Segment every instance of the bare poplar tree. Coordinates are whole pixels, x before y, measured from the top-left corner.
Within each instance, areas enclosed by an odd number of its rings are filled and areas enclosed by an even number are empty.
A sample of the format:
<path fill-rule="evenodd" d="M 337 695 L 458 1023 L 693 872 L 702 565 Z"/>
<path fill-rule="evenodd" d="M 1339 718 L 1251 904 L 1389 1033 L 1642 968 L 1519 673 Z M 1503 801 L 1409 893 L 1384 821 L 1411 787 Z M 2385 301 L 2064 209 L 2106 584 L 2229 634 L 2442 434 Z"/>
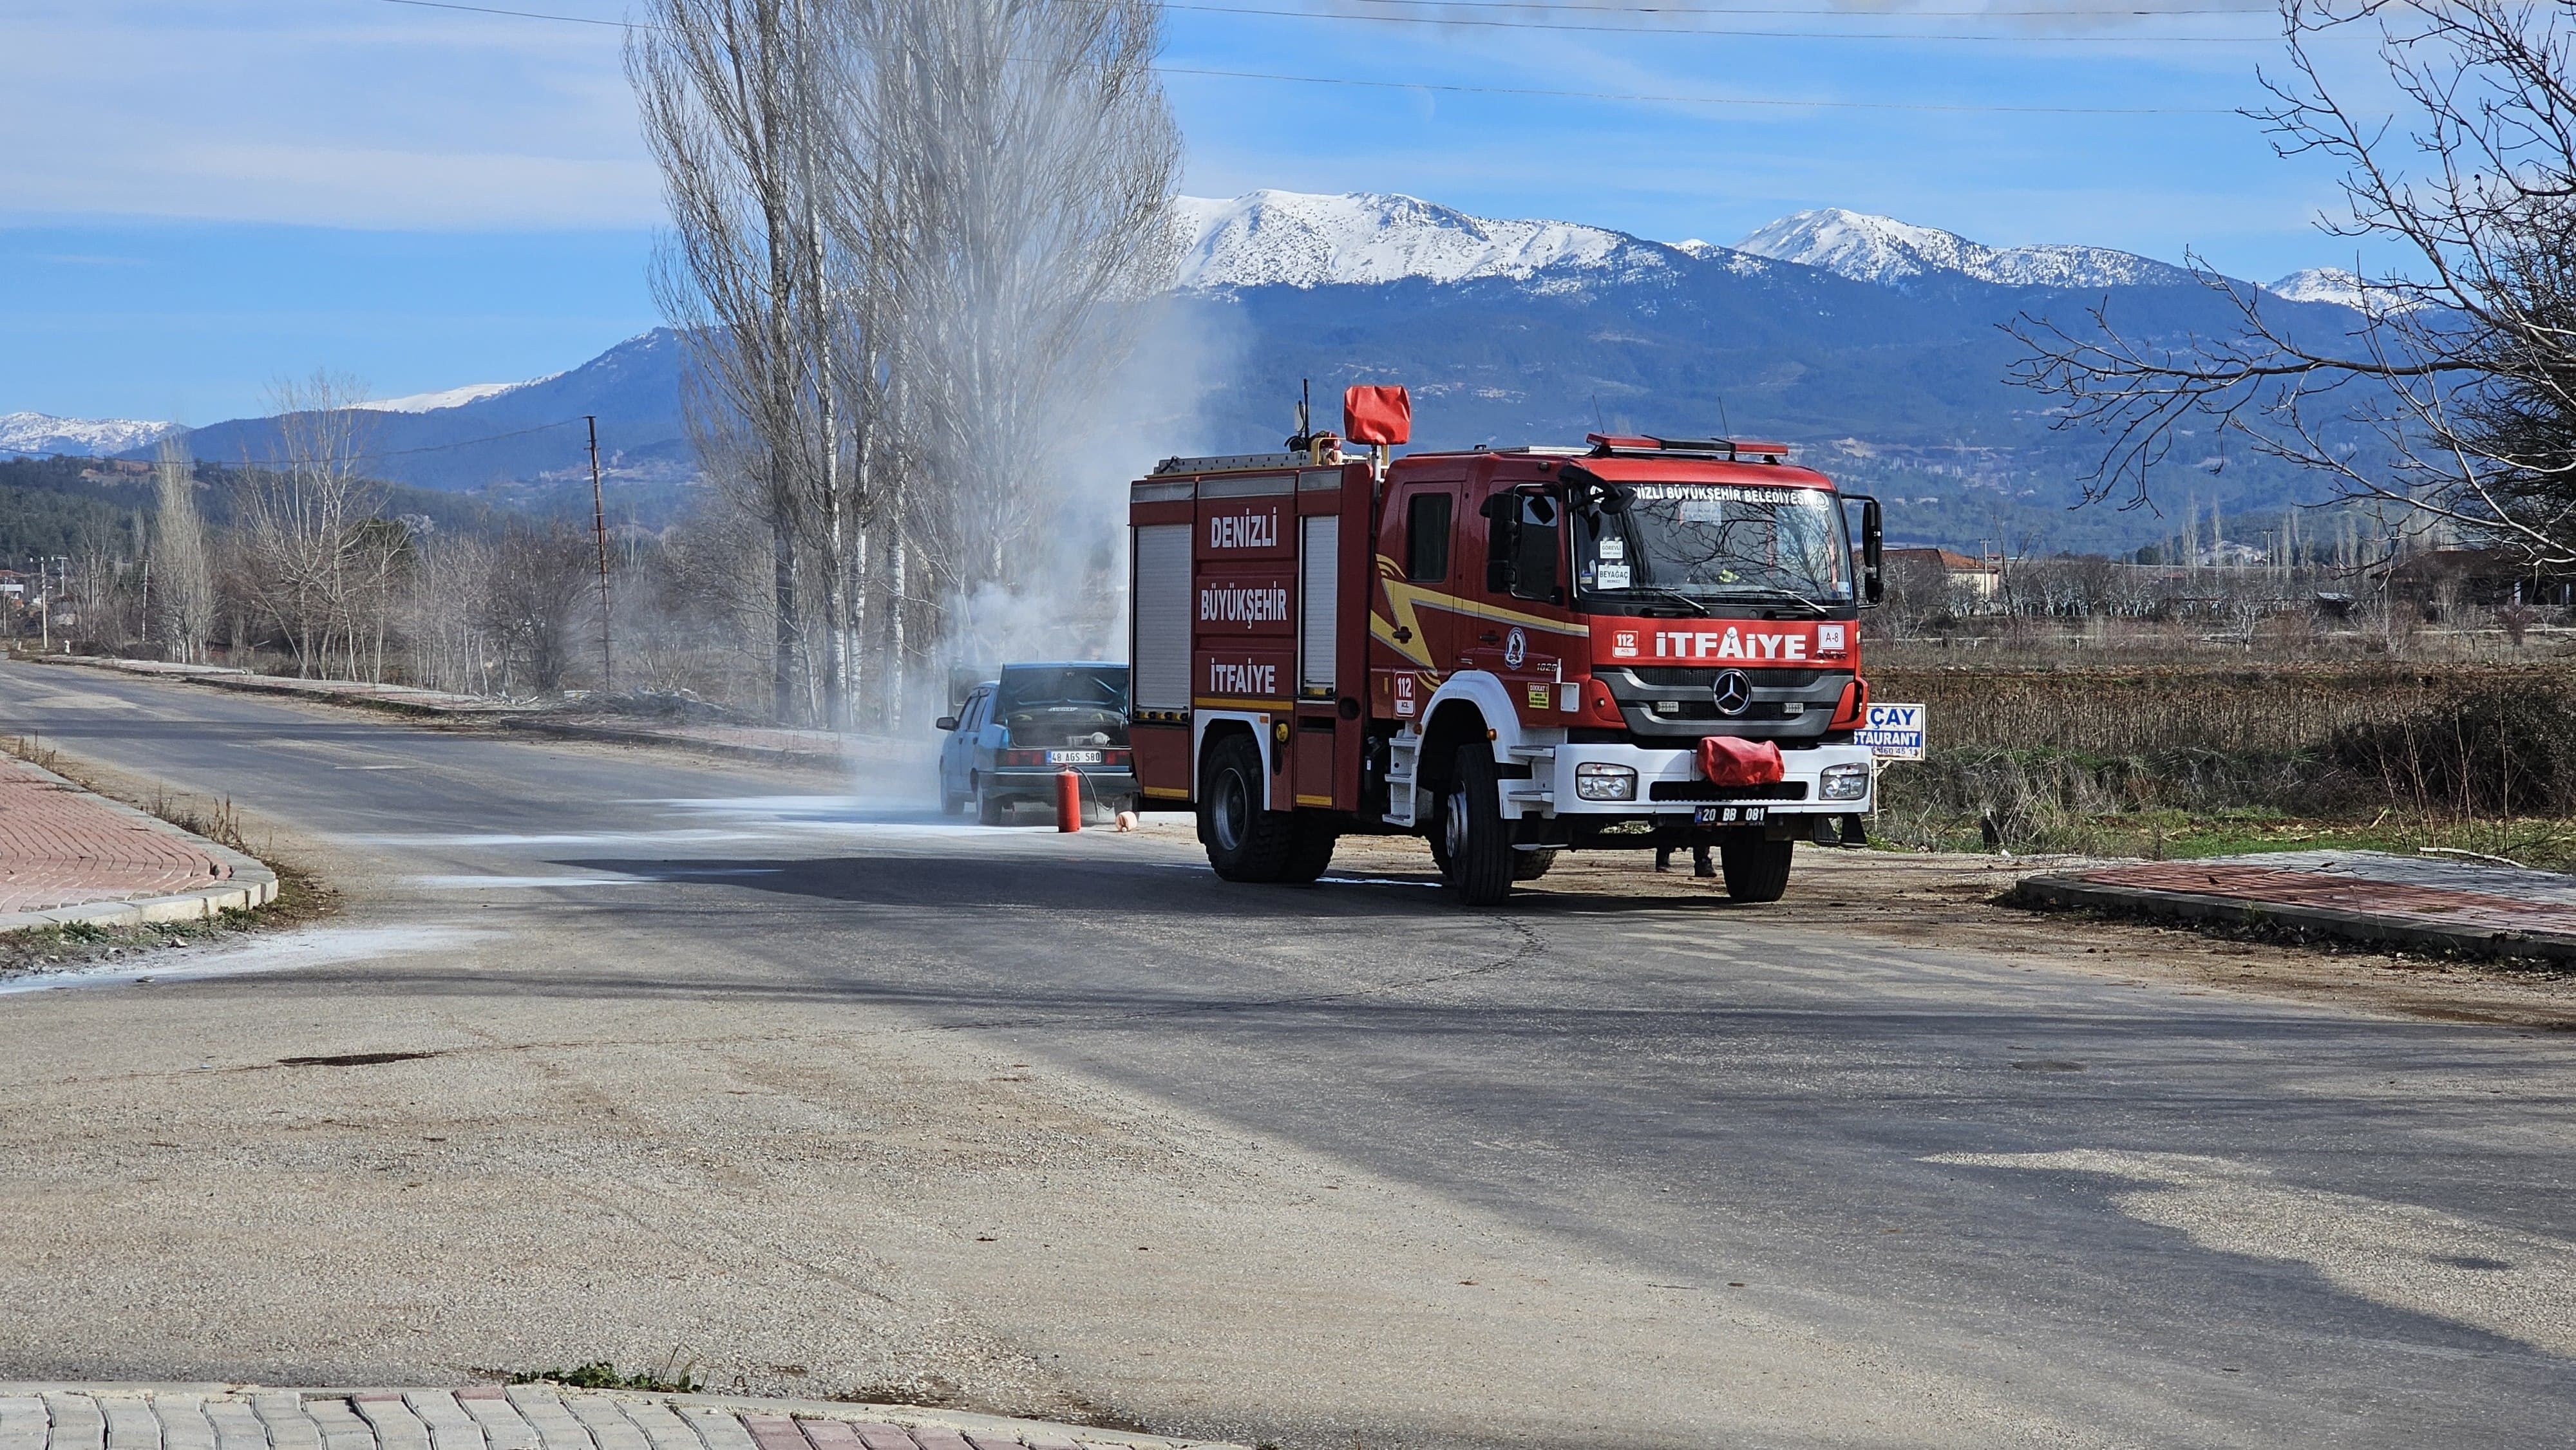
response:
<path fill-rule="evenodd" d="M 358 470 L 360 431 L 368 416 L 356 406 L 367 394 L 355 380 L 319 372 L 304 381 L 280 384 L 272 394 L 280 435 L 278 454 L 264 464 L 246 466 L 238 505 L 250 596 L 286 638 L 297 657 L 299 675 L 329 674 L 334 643 L 344 646 L 342 659 L 354 675 L 358 648 L 359 559 L 366 542 L 360 526 L 374 514 L 372 486 Z"/>
<path fill-rule="evenodd" d="M 690 416 L 701 459 L 770 532 L 777 711 L 786 717 L 810 703 L 837 725 L 862 689 L 893 724 L 907 671 L 926 665 L 956 603 L 1043 574 L 1060 493 L 1050 487 L 1070 426 L 1131 348 L 1133 304 L 1167 285 L 1179 248 L 1170 205 L 1179 142 L 1150 65 L 1160 34 L 1156 0 L 653 0 L 654 30 L 636 32 L 628 59 L 674 215 L 655 285 L 665 311 L 691 341 L 697 375 Z"/>
<path fill-rule="evenodd" d="M 2282 0 L 2289 72 L 2264 80 L 2275 101 L 2258 112 L 2283 156 L 2319 154 L 2341 163 L 2349 219 L 2327 224 L 2334 234 L 2394 244 L 2408 261 L 2402 273 L 2359 279 L 2361 322 L 2346 336 L 2320 337 L 2292 326 L 2278 300 L 2203 270 L 2204 281 L 2234 304 L 2232 335 L 2156 341 L 2122 333 L 2099 308 L 2082 328 L 2024 318 L 2015 331 L 2031 350 L 2016 379 L 2058 398 L 2059 427 L 2100 430 L 2109 439 L 2090 491 L 2146 493 L 2149 473 L 2183 428 L 2214 424 L 2327 479 L 2339 493 L 2506 545 L 2545 565 L 2576 563 L 2576 63 L 2576 10 L 2550 0 Z M 2316 57 L 2321 41 L 2355 32 L 2373 37 L 2404 112 L 2393 125 L 2338 95 Z"/>
<path fill-rule="evenodd" d="M 193 462 L 185 445 L 175 437 L 161 442 L 156 463 L 156 521 L 152 554 L 151 601 L 155 618 L 147 623 L 152 636 L 162 642 L 173 659 L 186 664 L 203 660 L 215 613 L 214 584 L 205 528 L 197 504 Z"/>
<path fill-rule="evenodd" d="M 646 139 L 660 166 L 673 225 L 653 276 L 657 301 L 688 344 L 693 364 L 686 403 L 701 459 L 745 469 L 738 497 L 770 526 L 774 604 L 773 707 L 783 719 L 808 714 L 806 553 L 822 457 L 838 450 L 819 391 L 830 387 L 829 367 L 814 325 L 824 303 L 812 294 L 821 271 L 810 172 L 819 81 L 809 72 L 821 62 L 806 11 L 830 0 L 650 0 L 651 25 L 630 30 L 626 65 L 643 114 Z"/>
<path fill-rule="evenodd" d="M 927 474 L 938 482 L 906 525 L 930 541 L 936 593 L 966 601 L 985 585 L 1021 585 L 1050 562 L 1041 544 L 1055 521 L 1066 439 L 1132 347 L 1137 304 L 1169 285 L 1180 245 L 1171 204 L 1180 140 L 1151 65 L 1160 45 L 1160 10 L 1154 0 L 886 0 L 901 19 L 883 30 L 878 116 L 893 171 L 904 329 L 902 372 Z"/>

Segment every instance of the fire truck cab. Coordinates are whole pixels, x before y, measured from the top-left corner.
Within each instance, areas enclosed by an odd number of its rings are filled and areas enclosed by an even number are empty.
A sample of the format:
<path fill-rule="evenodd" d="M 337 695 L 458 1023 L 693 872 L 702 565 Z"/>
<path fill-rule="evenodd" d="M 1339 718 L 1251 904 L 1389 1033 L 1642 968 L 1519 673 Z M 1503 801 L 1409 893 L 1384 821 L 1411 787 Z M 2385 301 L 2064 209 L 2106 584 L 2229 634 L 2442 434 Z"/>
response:
<path fill-rule="evenodd" d="M 1796 840 L 1857 841 L 1875 793 L 1872 752 L 1851 740 L 1865 713 L 1858 616 L 1879 597 L 1879 510 L 1764 442 L 1592 435 L 1584 445 L 1388 455 L 1410 430 L 1401 389 L 1353 389 L 1344 424 L 1366 453 L 1329 434 L 1303 433 L 1286 453 L 1169 459 L 1131 486 L 1132 751 L 1147 809 L 1192 809 L 1214 869 L 1231 881 L 1313 881 L 1343 834 L 1424 834 L 1448 885 L 1467 905 L 1495 904 L 1569 850 L 1715 845 L 1731 898 L 1767 902 L 1783 894 Z"/>

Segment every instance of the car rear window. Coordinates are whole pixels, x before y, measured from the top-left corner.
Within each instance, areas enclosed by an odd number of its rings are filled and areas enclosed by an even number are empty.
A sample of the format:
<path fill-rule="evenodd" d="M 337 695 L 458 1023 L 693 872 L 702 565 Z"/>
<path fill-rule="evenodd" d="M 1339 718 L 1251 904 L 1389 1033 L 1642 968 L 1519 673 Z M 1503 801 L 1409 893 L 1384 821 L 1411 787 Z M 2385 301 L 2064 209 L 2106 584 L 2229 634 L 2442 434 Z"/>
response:
<path fill-rule="evenodd" d="M 999 685 L 999 710 L 1006 715 L 1045 708 L 1086 708 L 1125 714 L 1128 708 L 1129 670 L 1124 666 L 1072 666 L 1005 669 Z"/>

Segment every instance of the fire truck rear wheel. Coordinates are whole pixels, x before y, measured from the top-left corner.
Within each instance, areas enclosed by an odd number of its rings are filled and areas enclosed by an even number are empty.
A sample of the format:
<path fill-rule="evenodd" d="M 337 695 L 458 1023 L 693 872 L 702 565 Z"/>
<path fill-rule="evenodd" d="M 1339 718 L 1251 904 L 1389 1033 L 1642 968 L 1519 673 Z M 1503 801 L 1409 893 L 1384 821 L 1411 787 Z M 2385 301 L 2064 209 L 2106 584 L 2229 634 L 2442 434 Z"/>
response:
<path fill-rule="evenodd" d="M 1241 882 L 1277 882 L 1285 879 L 1299 838 L 1294 813 L 1263 809 L 1266 781 L 1258 748 L 1247 734 L 1227 734 L 1207 753 L 1199 795 L 1200 831 L 1212 867 L 1222 879 Z"/>
<path fill-rule="evenodd" d="M 1337 843 L 1337 834 L 1313 816 L 1302 813 L 1297 816 L 1296 840 L 1280 878 L 1284 882 L 1312 883 L 1328 868 Z"/>
<path fill-rule="evenodd" d="M 1515 849 L 1512 854 L 1512 880 L 1517 881 L 1529 881 L 1541 878 L 1551 869 L 1558 856 L 1557 848 L 1540 848 L 1536 849 Z"/>
<path fill-rule="evenodd" d="M 1436 857 L 1442 861 L 1444 879 L 1462 905 L 1490 907 L 1508 898 L 1513 877 L 1512 849 L 1499 808 L 1499 778 L 1494 760 L 1482 740 L 1460 746 L 1443 796 L 1436 829 L 1441 833 Z"/>
<path fill-rule="evenodd" d="M 1785 840 L 1721 845 L 1720 867 L 1729 898 L 1738 902 L 1757 903 L 1778 901 L 1783 895 L 1791 873 L 1794 842 Z"/>

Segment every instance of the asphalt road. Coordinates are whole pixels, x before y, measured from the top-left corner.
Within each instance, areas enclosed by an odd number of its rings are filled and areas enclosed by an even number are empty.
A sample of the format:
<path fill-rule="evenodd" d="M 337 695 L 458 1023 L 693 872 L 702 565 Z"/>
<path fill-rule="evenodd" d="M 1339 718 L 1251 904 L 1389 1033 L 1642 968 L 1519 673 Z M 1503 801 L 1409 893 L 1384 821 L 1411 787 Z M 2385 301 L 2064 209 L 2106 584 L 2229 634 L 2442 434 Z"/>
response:
<path fill-rule="evenodd" d="M 253 843 L 320 868 L 350 892 L 340 919 L 245 947 L 157 955 L 153 983 L 0 994 L 0 1379 L 106 1377 L 381 1383 L 582 1362 L 692 1365 L 715 1386 L 814 1395 L 900 1395 L 1290 1445 L 2565 1445 L 2576 1406 L 2576 1041 L 2128 980 L 2038 953 L 1982 954 L 1802 924 L 1796 900 L 1754 911 L 1585 889 L 1525 894 L 1503 913 L 1462 914 L 1382 851 L 1312 890 L 1219 884 L 1185 833 L 985 831 L 848 790 L 666 755 L 436 732 L 325 709 L 56 668 L 0 666 L 0 730 L 243 808 Z"/>

